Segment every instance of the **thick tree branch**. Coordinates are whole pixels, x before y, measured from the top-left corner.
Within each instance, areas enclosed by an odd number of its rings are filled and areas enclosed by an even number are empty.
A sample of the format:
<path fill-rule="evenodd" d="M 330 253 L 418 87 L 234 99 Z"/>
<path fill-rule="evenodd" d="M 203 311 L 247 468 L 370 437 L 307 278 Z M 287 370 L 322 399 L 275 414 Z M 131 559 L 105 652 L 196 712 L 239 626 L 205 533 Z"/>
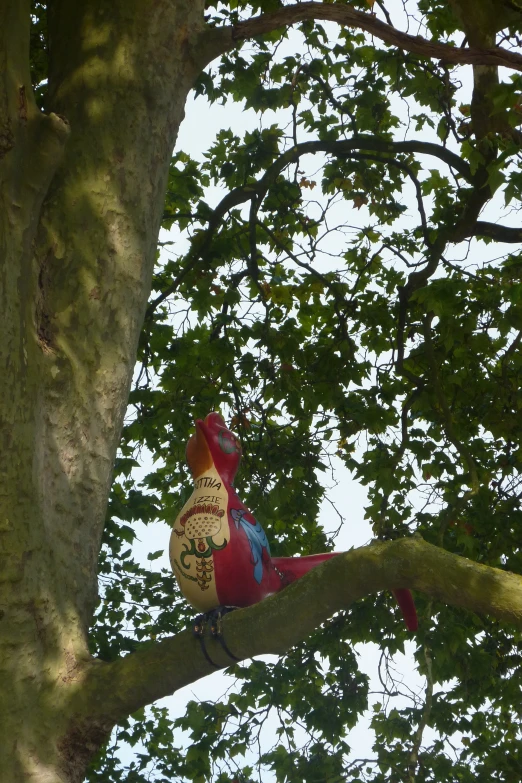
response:
<path fill-rule="evenodd" d="M 387 589 L 409 587 L 435 599 L 480 614 L 488 614 L 522 628 L 522 577 L 474 562 L 434 546 L 417 537 L 375 544 L 345 553 L 319 566 L 288 588 L 258 604 L 227 616 L 224 623 L 227 645 L 239 659 L 244 659 L 267 653 L 282 654 L 301 641 L 335 613 L 345 609 L 364 596 Z M 197 641 L 188 630 L 176 636 L 141 648 L 136 652 L 111 664 L 95 663 L 83 687 L 83 711 L 108 726 L 136 710 L 210 673 L 212 668 L 205 659 Z M 231 663 L 218 642 L 207 638 L 207 649 L 218 666 L 224 668 Z"/>
<path fill-rule="evenodd" d="M 491 238 L 499 242 L 508 243 L 522 243 L 522 228 L 511 227 L 484 221 L 477 221 L 473 227 L 472 236 L 479 236 Z"/>
<path fill-rule="evenodd" d="M 484 49 L 475 47 L 461 48 L 428 40 L 402 32 L 371 15 L 354 9 L 346 5 L 330 4 L 315 2 L 304 2 L 283 8 L 273 13 L 258 16 L 231 27 L 208 31 L 208 37 L 213 40 L 209 50 L 213 50 L 213 58 L 232 48 L 239 42 L 265 34 L 282 27 L 309 20 L 331 21 L 344 26 L 356 27 L 376 36 L 387 43 L 423 57 L 432 58 L 452 64 L 465 64 L 503 66 L 518 71 L 522 71 L 522 55 L 497 47 Z"/>

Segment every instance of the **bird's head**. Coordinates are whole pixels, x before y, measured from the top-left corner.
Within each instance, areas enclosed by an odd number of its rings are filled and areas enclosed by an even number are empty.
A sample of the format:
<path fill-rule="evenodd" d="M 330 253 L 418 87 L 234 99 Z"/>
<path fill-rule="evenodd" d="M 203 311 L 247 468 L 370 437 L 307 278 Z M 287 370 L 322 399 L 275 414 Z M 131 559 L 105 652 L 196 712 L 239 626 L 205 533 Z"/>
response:
<path fill-rule="evenodd" d="M 196 419 L 196 433 L 188 440 L 186 452 L 187 462 L 195 479 L 214 466 L 223 480 L 231 483 L 238 469 L 241 457 L 241 446 L 237 437 L 229 430 L 220 414 L 213 412 L 206 416 L 204 420 Z"/>

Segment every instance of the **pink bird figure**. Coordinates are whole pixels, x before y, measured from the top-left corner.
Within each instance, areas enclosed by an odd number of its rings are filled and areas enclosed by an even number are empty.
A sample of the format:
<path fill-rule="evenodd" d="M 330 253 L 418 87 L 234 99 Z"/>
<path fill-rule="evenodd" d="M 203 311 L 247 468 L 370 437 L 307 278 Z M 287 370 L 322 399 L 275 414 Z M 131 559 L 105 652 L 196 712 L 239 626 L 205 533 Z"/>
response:
<path fill-rule="evenodd" d="M 272 557 L 267 537 L 262 527 L 239 498 L 233 486 L 233 481 L 241 460 L 241 446 L 239 440 L 228 428 L 220 415 L 214 412 L 207 415 L 205 420 L 196 419 L 196 433 L 189 438 L 186 451 L 187 461 L 194 479 L 194 490 L 175 521 L 170 541 L 170 560 L 182 592 L 189 603 L 200 612 L 206 614 L 219 609 L 244 607 L 254 604 L 279 591 L 319 564 L 340 553 L 328 553 L 297 557 Z M 393 593 L 402 611 L 408 631 L 415 631 L 419 625 L 411 592 L 406 589 L 397 589 Z M 201 624 L 195 628 L 198 635 L 202 633 Z"/>

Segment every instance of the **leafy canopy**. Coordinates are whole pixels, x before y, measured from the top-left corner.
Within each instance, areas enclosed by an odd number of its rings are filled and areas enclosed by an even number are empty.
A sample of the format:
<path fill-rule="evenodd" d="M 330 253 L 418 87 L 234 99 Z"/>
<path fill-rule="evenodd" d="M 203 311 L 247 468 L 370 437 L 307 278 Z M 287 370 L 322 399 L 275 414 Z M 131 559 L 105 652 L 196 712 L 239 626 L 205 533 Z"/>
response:
<path fill-rule="evenodd" d="M 471 66 L 453 66 L 387 45 L 357 29 L 310 21 L 261 36 L 214 62 L 194 87 L 202 113 L 208 103 L 238 102 L 253 120 L 245 134 L 224 126 L 201 159 L 176 149 L 172 159 L 157 266 L 112 492 L 100 568 L 101 600 L 92 634 L 92 652 L 109 661 L 137 644 L 185 628 L 193 612 L 182 601 L 170 572 L 153 570 L 134 560 L 135 522 L 172 521 L 191 487 L 183 452 L 194 418 L 219 408 L 230 417 L 246 453 L 237 488 L 267 529 L 276 556 L 321 552 L 336 544 L 316 521 L 331 457 L 337 457 L 368 490 L 367 514 L 377 538 L 388 539 L 418 531 L 428 541 L 482 563 L 522 573 L 522 530 L 520 465 L 522 295 L 519 217 L 522 192 L 520 114 L 521 77 L 490 67 L 474 92 Z M 352 648 L 357 641 L 378 643 L 385 661 L 403 648 L 406 635 L 386 595 L 361 601 L 274 665 L 258 661 L 230 669 L 239 686 L 220 702 L 191 703 L 184 718 L 173 721 L 163 706 L 134 715 L 114 732 L 113 744 L 90 768 L 89 781 L 246 781 L 259 778 L 281 781 L 395 781 L 416 780 L 458 781 L 520 780 L 520 668 L 522 643 L 518 635 L 497 622 L 416 598 L 422 623 L 414 660 L 427 679 L 426 696 L 401 697 L 396 684 L 373 707 L 374 746 L 371 760 L 359 760 L 348 733 L 369 706 L 368 684 Z M 465 37 L 490 45 L 491 30 L 465 19 L 466 3 L 419 0 L 418 4 L 361 0 L 349 5 L 435 41 L 462 45 Z M 230 24 L 289 5 L 278 0 L 207 2 L 208 24 Z M 35 3 L 32 74 L 45 104 L 45 6 Z M 506 3 L 512 10 L 498 38 L 507 50 L 518 42 L 522 24 L 518 3 Z M 257 738 L 269 717 L 276 729 L 274 743 L 258 751 Z M 134 471 L 147 453 L 153 460 L 150 472 L 139 482 Z M 125 742 L 138 752 L 122 763 L 115 748 Z M 190 748 L 181 748 L 180 729 L 190 733 Z M 349 498 L 339 512 L 349 517 Z"/>

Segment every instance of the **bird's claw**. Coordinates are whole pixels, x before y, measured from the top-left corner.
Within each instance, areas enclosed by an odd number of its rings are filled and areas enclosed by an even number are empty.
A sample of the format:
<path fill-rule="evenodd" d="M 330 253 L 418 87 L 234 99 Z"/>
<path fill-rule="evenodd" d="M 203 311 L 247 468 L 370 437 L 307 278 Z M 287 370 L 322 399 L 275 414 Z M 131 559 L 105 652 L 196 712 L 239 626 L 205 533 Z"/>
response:
<path fill-rule="evenodd" d="M 224 650 L 231 659 L 235 661 L 240 661 L 229 649 L 224 640 L 222 625 L 222 619 L 224 615 L 234 610 L 235 607 L 223 606 L 204 614 L 200 614 L 195 618 L 192 630 L 195 637 L 199 639 L 202 651 L 207 661 L 215 668 L 222 668 L 211 659 L 206 648 L 204 636 L 206 622 L 210 622 L 210 629 L 212 637 L 218 640 Z"/>
<path fill-rule="evenodd" d="M 229 649 L 225 642 L 222 629 L 222 618 L 228 613 L 234 610 L 237 607 L 223 606 L 224 607 L 219 607 L 210 613 L 211 633 L 213 637 L 218 640 L 229 657 L 235 661 L 241 660 L 235 656 Z"/>
<path fill-rule="evenodd" d="M 204 621 L 205 617 L 202 613 L 195 618 L 193 628 L 193 632 L 194 636 L 198 638 L 202 638 L 204 633 Z"/>

